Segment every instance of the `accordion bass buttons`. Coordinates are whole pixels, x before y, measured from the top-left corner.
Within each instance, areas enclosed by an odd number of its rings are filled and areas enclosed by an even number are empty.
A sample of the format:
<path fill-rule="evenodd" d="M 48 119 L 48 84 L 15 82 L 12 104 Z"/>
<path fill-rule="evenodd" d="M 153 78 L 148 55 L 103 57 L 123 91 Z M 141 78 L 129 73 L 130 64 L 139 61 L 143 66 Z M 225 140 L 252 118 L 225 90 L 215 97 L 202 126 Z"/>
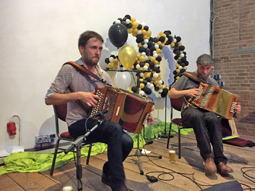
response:
<path fill-rule="evenodd" d="M 233 102 L 231 106 L 230 111 L 232 113 L 234 113 L 234 110 L 236 106 L 237 102 Z"/>

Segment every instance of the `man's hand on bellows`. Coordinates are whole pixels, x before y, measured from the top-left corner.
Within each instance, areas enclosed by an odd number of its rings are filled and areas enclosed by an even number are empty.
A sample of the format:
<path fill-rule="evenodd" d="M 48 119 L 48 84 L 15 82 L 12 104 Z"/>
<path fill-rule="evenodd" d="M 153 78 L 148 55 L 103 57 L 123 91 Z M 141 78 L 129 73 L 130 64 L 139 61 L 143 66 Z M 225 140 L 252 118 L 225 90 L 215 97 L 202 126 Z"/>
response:
<path fill-rule="evenodd" d="M 96 105 L 99 99 L 99 96 L 94 94 L 95 93 L 89 92 L 79 92 L 79 100 L 80 100 L 85 103 L 90 107 L 92 107 Z"/>
<path fill-rule="evenodd" d="M 193 88 L 195 89 L 190 89 L 186 90 L 186 96 L 193 97 L 199 96 L 198 95 L 200 90 L 198 89 L 200 88 Z"/>
<path fill-rule="evenodd" d="M 238 101 L 235 107 L 235 112 L 236 114 L 240 113 L 241 109 L 241 106 L 239 102 Z"/>

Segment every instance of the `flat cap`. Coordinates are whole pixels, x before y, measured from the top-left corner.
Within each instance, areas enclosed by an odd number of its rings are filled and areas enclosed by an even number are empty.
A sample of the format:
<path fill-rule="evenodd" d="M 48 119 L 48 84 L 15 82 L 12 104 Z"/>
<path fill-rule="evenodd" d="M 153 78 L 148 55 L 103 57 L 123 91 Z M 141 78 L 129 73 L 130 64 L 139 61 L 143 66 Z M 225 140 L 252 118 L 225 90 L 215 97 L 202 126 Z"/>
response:
<path fill-rule="evenodd" d="M 208 64 L 213 66 L 214 62 L 214 61 L 210 55 L 206 54 L 201 54 L 203 55 L 200 55 L 197 59 L 196 63 L 200 65 L 208 65 Z"/>

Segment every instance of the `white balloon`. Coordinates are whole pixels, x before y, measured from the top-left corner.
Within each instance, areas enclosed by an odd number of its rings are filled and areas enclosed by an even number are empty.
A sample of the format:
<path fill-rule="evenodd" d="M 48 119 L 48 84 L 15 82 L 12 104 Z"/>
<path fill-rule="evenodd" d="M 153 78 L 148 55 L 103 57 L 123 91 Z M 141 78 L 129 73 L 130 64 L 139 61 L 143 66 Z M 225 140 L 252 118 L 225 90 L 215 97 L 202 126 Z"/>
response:
<path fill-rule="evenodd" d="M 141 90 L 139 92 L 140 95 L 145 95 L 145 92 Z"/>
<path fill-rule="evenodd" d="M 154 85 L 151 83 L 149 88 L 152 90 L 154 89 Z"/>
<path fill-rule="evenodd" d="M 114 79 L 115 86 L 119 88 L 127 90 L 127 88 L 128 90 L 131 83 L 131 74 L 128 72 L 116 72 Z"/>
<path fill-rule="evenodd" d="M 143 46 L 144 48 L 148 48 L 148 44 L 144 44 Z"/>
<path fill-rule="evenodd" d="M 143 68 L 144 70 L 148 70 L 148 66 L 144 66 Z"/>
<path fill-rule="evenodd" d="M 139 69 L 140 67 L 140 65 L 138 63 L 136 66 L 136 69 Z"/>
<path fill-rule="evenodd" d="M 112 57 L 110 57 L 109 60 L 111 62 L 113 62 L 114 58 Z"/>
<path fill-rule="evenodd" d="M 158 76 L 157 72 L 156 74 L 155 72 L 153 75 L 154 78 L 157 78 Z"/>

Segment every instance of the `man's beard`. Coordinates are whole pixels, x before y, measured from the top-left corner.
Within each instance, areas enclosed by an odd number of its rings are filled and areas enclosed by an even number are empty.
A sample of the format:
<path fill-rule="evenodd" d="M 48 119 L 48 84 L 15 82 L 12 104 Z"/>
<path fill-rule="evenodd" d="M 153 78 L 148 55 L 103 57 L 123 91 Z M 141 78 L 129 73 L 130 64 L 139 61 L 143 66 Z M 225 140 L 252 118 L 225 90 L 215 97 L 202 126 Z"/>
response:
<path fill-rule="evenodd" d="M 197 76 L 200 78 L 204 79 L 204 80 L 208 78 L 209 76 L 209 72 L 208 74 L 200 73 L 197 72 Z"/>
<path fill-rule="evenodd" d="M 93 59 L 85 59 L 84 62 L 89 66 L 96 66 L 98 63 L 98 61 L 94 61 Z M 99 59 L 98 58 L 98 60 L 99 60 Z"/>

